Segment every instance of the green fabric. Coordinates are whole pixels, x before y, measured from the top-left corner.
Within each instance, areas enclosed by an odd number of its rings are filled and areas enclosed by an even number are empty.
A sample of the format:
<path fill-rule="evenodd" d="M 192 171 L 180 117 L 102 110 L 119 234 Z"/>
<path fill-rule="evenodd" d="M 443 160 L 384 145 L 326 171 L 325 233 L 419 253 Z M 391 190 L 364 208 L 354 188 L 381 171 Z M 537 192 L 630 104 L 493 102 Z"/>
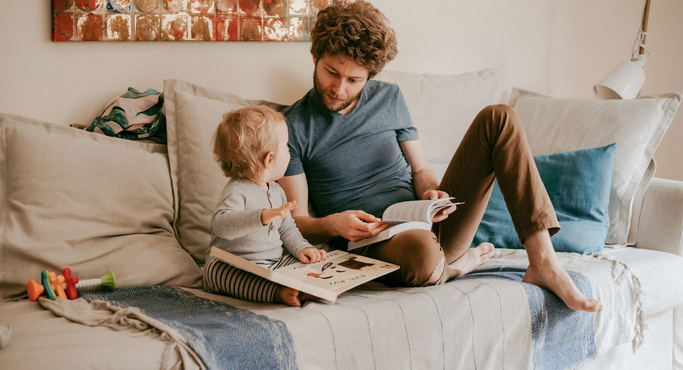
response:
<path fill-rule="evenodd" d="M 164 101 L 163 94 L 153 89 L 147 89 L 144 93 L 129 86 L 127 92 L 111 101 L 86 129 L 88 131 L 101 133 L 110 136 L 133 140 L 142 139 L 152 139 L 160 143 L 166 144 L 166 119 L 163 111 Z"/>

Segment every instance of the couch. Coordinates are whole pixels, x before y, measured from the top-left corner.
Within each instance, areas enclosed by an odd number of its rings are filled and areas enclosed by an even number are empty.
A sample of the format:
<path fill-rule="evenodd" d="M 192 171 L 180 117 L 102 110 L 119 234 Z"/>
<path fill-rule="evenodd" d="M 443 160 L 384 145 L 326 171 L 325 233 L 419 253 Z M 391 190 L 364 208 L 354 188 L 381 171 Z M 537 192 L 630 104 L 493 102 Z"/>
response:
<path fill-rule="evenodd" d="M 247 105 L 276 103 L 241 98 L 238 94 L 212 90 L 185 81 L 166 80 L 163 91 L 168 144 L 122 139 L 9 114 L 0 114 L 0 292 L 4 298 L 0 306 L 0 367 L 9 369 L 58 368 L 242 368 L 363 369 L 368 368 L 523 369 L 575 368 L 596 369 L 683 369 L 683 182 L 656 178 L 653 154 L 680 104 L 681 94 L 674 93 L 623 101 L 603 101 L 588 99 L 558 99 L 519 89 L 512 91 L 508 102 L 523 121 L 534 155 L 551 159 L 544 170 L 563 179 L 549 179 L 546 186 L 558 194 L 556 207 L 561 215 L 563 241 L 571 249 L 558 251 L 559 258 L 583 292 L 603 302 L 605 310 L 596 314 L 571 312 L 551 292 L 520 282 L 528 260 L 523 248 L 499 244 L 494 258 L 469 276 L 436 287 L 396 288 L 372 282 L 342 294 L 335 304 L 310 301 L 300 308 L 246 302 L 202 291 L 201 268 L 209 239 L 208 219 L 225 180 L 210 151 L 211 135 L 223 112 Z M 432 166 L 440 175 L 474 115 L 492 101 L 498 78 L 494 69 L 456 75 L 433 75 L 386 71 L 377 78 L 400 85 Z M 38 280 L 42 271 L 60 271 L 67 266 L 82 279 L 97 278 L 110 269 L 116 273 L 116 291 L 80 289 L 78 300 L 38 298 L 35 303 L 24 296 L 28 280 Z M 505 220 L 489 209 L 485 218 L 499 227 L 480 237 L 497 239 L 506 233 Z M 577 167 L 566 166 L 579 153 L 588 153 L 589 161 Z M 614 148 L 596 156 L 593 149 Z"/>

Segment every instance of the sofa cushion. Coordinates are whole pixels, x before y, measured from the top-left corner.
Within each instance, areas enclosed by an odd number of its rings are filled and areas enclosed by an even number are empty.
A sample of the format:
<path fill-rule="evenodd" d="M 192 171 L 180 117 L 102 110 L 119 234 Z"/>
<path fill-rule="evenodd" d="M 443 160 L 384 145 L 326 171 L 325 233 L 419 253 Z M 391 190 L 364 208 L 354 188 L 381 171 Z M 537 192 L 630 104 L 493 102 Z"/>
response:
<path fill-rule="evenodd" d="M 209 89 L 183 81 L 175 80 L 164 80 L 165 110 L 167 121 L 168 152 L 172 182 L 175 190 L 176 201 L 179 206 L 175 228 L 181 245 L 198 263 L 202 264 L 211 239 L 210 220 L 219 199 L 218 198 L 227 180 L 213 156 L 213 135 L 224 113 L 243 107 L 266 104 L 280 111 L 284 106 L 264 101 L 248 100 L 233 94 Z"/>
<path fill-rule="evenodd" d="M 408 106 L 413 123 L 417 127 L 425 154 L 438 179 L 442 178 L 453 154 L 472 121 L 482 108 L 495 103 L 494 94 L 497 84 L 498 78 L 496 69 L 486 69 L 479 71 L 454 75 L 434 74 L 422 74 L 403 72 L 385 71 L 377 75 L 377 79 L 397 84 L 400 88 Z"/>
<path fill-rule="evenodd" d="M 562 229 L 551 238 L 556 251 L 561 252 L 574 252 L 586 254 L 602 251 L 609 224 L 608 208 L 614 158 L 616 144 L 603 147 L 534 157 L 541 177 L 556 211 Z M 473 242 L 474 247 L 483 242 L 491 242 L 498 248 L 506 248 L 523 249 L 524 247 L 519 240 L 498 183 L 496 182 L 484 215 Z"/>
<path fill-rule="evenodd" d="M 172 226 L 174 207 L 167 158 L 164 145 L 128 141 L 17 116 L 0 114 L 0 264 L 0 292 L 4 294 L 25 290 L 29 279 L 40 281 L 41 271 L 48 270 L 61 274 L 63 268 L 70 267 L 74 275 L 82 279 L 100 277 L 109 269 L 114 270 L 119 287 L 142 285 L 167 284 L 192 287 L 200 286 L 200 270 L 190 257 L 177 243 Z"/>
<path fill-rule="evenodd" d="M 649 182 L 654 171 L 648 171 L 654 152 L 670 124 L 681 101 L 681 94 L 674 93 L 628 100 L 560 99 L 551 98 L 516 88 L 512 93 L 510 104 L 521 119 L 534 155 L 543 155 L 561 152 L 593 148 L 614 143 L 618 144 L 615 156 L 609 209 L 610 225 L 606 240 L 607 244 L 635 244 L 634 232 L 629 239 L 629 229 L 638 225 L 632 214 L 632 205 L 638 203 L 636 196 Z"/>

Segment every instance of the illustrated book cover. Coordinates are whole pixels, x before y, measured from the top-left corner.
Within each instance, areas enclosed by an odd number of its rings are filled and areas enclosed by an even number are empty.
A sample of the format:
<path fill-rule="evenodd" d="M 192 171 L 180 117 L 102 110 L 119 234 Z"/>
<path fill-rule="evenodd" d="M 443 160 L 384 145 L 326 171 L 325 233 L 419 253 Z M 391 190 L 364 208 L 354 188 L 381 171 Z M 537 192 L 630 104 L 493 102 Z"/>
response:
<path fill-rule="evenodd" d="M 309 264 L 298 262 L 272 270 L 212 246 L 210 255 L 237 268 L 257 275 L 281 285 L 293 288 L 331 303 L 334 303 L 340 294 L 362 284 L 399 269 L 397 265 L 339 250 L 330 251 L 326 260 L 317 263 Z"/>

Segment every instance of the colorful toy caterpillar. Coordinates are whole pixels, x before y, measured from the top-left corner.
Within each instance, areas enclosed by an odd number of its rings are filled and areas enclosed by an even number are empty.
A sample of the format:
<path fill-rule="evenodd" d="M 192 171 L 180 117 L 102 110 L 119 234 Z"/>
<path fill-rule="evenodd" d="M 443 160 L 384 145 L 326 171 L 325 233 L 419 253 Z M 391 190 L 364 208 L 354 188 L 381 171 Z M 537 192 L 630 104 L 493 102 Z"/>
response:
<path fill-rule="evenodd" d="M 67 298 L 72 300 L 77 298 L 77 289 L 89 288 L 99 286 L 107 289 L 114 290 L 116 286 L 115 276 L 112 270 L 108 270 L 101 278 L 96 278 L 81 280 L 76 276 L 72 276 L 70 268 L 65 268 L 62 275 L 57 276 L 54 272 L 42 271 L 41 276 L 41 284 L 31 279 L 27 282 L 27 290 L 30 301 L 35 301 L 41 294 L 45 293 L 48 298 L 53 300 L 57 297 Z"/>

